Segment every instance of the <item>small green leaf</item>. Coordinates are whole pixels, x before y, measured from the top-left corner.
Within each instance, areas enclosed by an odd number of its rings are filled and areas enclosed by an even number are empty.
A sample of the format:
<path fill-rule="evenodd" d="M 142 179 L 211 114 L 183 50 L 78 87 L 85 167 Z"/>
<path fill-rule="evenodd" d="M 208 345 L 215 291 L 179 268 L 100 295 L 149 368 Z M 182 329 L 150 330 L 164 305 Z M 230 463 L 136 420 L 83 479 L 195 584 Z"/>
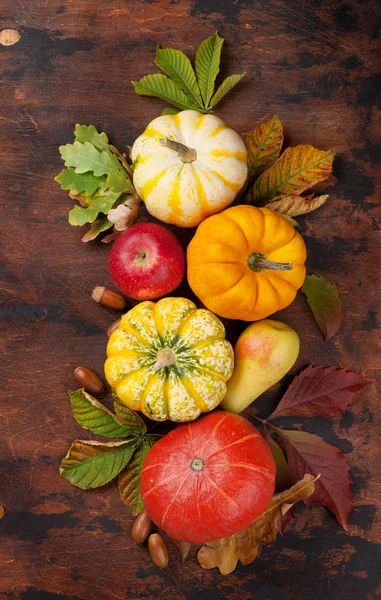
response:
<path fill-rule="evenodd" d="M 111 169 L 107 177 L 107 188 L 110 188 L 112 192 L 116 193 L 129 192 L 133 192 L 134 188 L 130 180 L 127 176 L 126 172 L 123 170 L 119 170 Z"/>
<path fill-rule="evenodd" d="M 238 84 L 240 80 L 244 77 L 245 73 L 240 74 L 233 74 L 227 77 L 218 88 L 216 92 L 213 96 L 208 107 L 209 108 L 214 108 L 220 101 L 234 86 Z"/>
<path fill-rule="evenodd" d="M 143 462 L 150 449 L 159 438 L 159 436 L 151 435 L 144 436 L 144 438 L 136 449 L 127 467 L 119 474 L 118 483 L 120 495 L 122 500 L 129 508 L 134 516 L 135 516 L 144 509 L 144 507 L 140 493 L 140 478 Z"/>
<path fill-rule="evenodd" d="M 188 98 L 185 93 L 176 86 L 173 81 L 166 76 L 161 74 L 153 74 L 145 76 L 137 82 L 132 81 L 135 91 L 139 95 L 157 97 L 183 110 L 191 109 L 203 111 Z"/>
<path fill-rule="evenodd" d="M 175 115 L 179 113 L 180 111 L 178 109 L 172 108 L 165 108 L 162 112 L 161 114 L 162 116 L 167 115 Z"/>
<path fill-rule="evenodd" d="M 129 431 L 129 435 L 138 436 L 142 435 L 146 433 L 147 429 L 146 425 L 141 417 L 137 413 L 133 411 L 123 404 L 121 402 L 117 395 L 113 392 L 114 402 L 114 408 L 116 415 L 118 419 Z"/>
<path fill-rule="evenodd" d="M 78 424 L 84 428 L 91 431 L 96 434 L 110 438 L 125 438 L 131 436 L 131 430 L 127 428 L 119 421 L 115 415 L 89 394 L 83 388 L 69 393 L 70 402 L 73 415 Z"/>
<path fill-rule="evenodd" d="M 76 140 L 82 143 L 89 142 L 95 146 L 100 149 L 107 149 L 109 142 L 107 135 L 104 133 L 99 133 L 94 125 L 87 126 L 77 124 L 75 128 L 74 134 Z"/>
<path fill-rule="evenodd" d="M 92 207 L 84 208 L 76 205 L 69 213 L 69 223 L 74 226 L 81 226 L 87 223 L 92 223 L 97 218 L 99 211 L 98 209 Z"/>
<path fill-rule="evenodd" d="M 63 169 L 60 174 L 53 179 L 60 184 L 62 190 L 68 191 L 72 194 L 81 194 L 83 193 L 88 196 L 94 194 L 99 188 L 104 189 L 106 188 L 106 180 L 104 176 L 100 177 L 96 177 L 93 173 L 88 173 L 82 174 L 76 173 L 74 168 Z"/>
<path fill-rule="evenodd" d="M 102 195 L 101 194 L 87 198 L 88 201 L 91 207 L 95 209 L 99 212 L 103 212 L 104 214 L 108 214 L 109 210 L 113 207 L 116 201 L 120 198 L 122 192 L 116 193 L 111 192 L 106 190 L 106 193 Z"/>
<path fill-rule="evenodd" d="M 108 483 L 117 476 L 130 460 L 136 446 L 135 441 L 110 442 L 106 443 L 100 442 L 80 440 L 74 441 L 62 462 L 59 470 L 60 474 L 74 485 L 82 489 L 89 489 L 98 487 Z"/>
<path fill-rule="evenodd" d="M 88 231 L 82 238 L 82 242 L 88 242 L 93 240 L 102 232 L 112 227 L 113 225 L 106 217 L 93 222 L 93 223 Z"/>
<path fill-rule="evenodd" d="M 275 492 L 281 492 L 288 488 L 292 486 L 292 481 L 290 469 L 283 451 L 277 442 L 272 438 L 267 429 L 265 429 L 264 436 L 270 447 L 276 466 Z"/>
<path fill-rule="evenodd" d="M 94 173 L 95 176 L 100 176 L 109 173 L 111 169 L 119 169 L 119 164 L 117 160 L 112 154 L 107 151 L 100 151 L 90 142 L 81 143 L 76 140 L 73 144 L 69 144 L 60 147 L 60 152 L 66 167 L 74 167 L 76 173 L 85 173 L 89 171 Z"/>
<path fill-rule="evenodd" d="M 204 107 L 199 88 L 196 79 L 194 71 L 190 61 L 184 53 L 178 50 L 170 49 L 162 49 L 157 46 L 156 53 L 156 58 L 155 63 L 169 76 L 176 86 L 182 90 L 188 97 L 199 109 L 203 109 Z"/>
<path fill-rule="evenodd" d="M 315 275 L 307 275 L 301 291 L 306 295 L 308 304 L 318 325 L 324 336 L 325 341 L 329 340 L 332 336 L 336 334 L 341 324 L 342 312 L 342 304 L 337 287 L 322 276 L 318 277 Z"/>
<path fill-rule="evenodd" d="M 215 81 L 219 70 L 221 51 L 224 39 L 219 36 L 217 31 L 212 36 L 204 40 L 199 46 L 197 50 L 195 62 L 196 74 L 199 86 L 204 102 L 205 107 L 208 107 L 214 91 Z"/>

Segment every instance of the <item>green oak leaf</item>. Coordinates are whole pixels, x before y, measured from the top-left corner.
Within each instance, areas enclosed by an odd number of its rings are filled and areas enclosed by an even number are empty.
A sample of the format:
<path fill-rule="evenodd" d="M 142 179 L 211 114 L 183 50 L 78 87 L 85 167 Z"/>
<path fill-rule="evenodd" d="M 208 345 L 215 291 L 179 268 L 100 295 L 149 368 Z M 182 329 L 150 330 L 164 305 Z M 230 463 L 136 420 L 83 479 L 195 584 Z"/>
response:
<path fill-rule="evenodd" d="M 74 132 L 76 140 L 82 143 L 89 142 L 91 143 L 99 149 L 107 149 L 109 142 L 107 135 L 104 133 L 99 133 L 94 125 L 87 126 L 77 124 Z"/>
<path fill-rule="evenodd" d="M 221 51 L 224 39 L 219 36 L 217 30 L 213 35 L 203 41 L 199 46 L 196 54 L 195 65 L 197 80 L 204 102 L 204 106 L 207 108 L 214 92 L 215 81 L 219 71 Z"/>
<path fill-rule="evenodd" d="M 61 155 L 66 167 L 74 167 L 76 173 L 85 173 L 89 171 L 94 173 L 95 176 L 101 176 L 109 173 L 111 169 L 119 169 L 119 164 L 117 160 L 112 154 L 107 151 L 100 151 L 90 142 L 81 143 L 76 141 L 72 144 L 67 144 L 59 148 Z"/>
<path fill-rule="evenodd" d="M 135 91 L 139 95 L 152 96 L 157 97 L 183 110 L 191 109 L 205 112 L 205 110 L 201 109 L 190 100 L 182 90 L 178 88 L 174 82 L 167 76 L 160 74 L 154 74 L 145 76 L 138 81 L 132 81 Z"/>
<path fill-rule="evenodd" d="M 146 456 L 151 448 L 158 440 L 160 436 L 150 435 L 146 435 L 142 440 L 136 449 L 127 467 L 119 473 L 118 482 L 119 490 L 122 501 L 128 506 L 134 516 L 135 516 L 144 509 L 144 507 L 140 493 L 140 477 L 143 463 Z"/>
<path fill-rule="evenodd" d="M 114 193 L 110 191 L 106 191 L 106 193 L 93 196 L 87 198 L 91 208 L 95 209 L 99 212 L 104 212 L 102 213 L 107 214 L 113 207 L 115 203 L 121 196 L 121 192 L 117 193 Z"/>
<path fill-rule="evenodd" d="M 111 169 L 107 177 L 107 183 L 106 181 L 107 188 L 110 188 L 112 192 L 118 193 L 127 192 L 134 192 L 134 188 L 131 181 L 127 176 L 126 171 L 122 170 Z"/>
<path fill-rule="evenodd" d="M 70 167 L 71 168 L 62 170 L 60 174 L 53 179 L 60 184 L 62 190 L 68 190 L 73 194 L 85 194 L 86 196 L 90 196 L 95 193 L 98 189 L 106 189 L 106 180 L 104 176 L 98 177 L 90 172 L 81 174 L 76 172 L 74 168 Z"/>
<path fill-rule="evenodd" d="M 156 57 L 155 62 L 188 97 L 199 109 L 203 109 L 204 106 L 200 91 L 193 68 L 189 59 L 183 52 L 173 49 L 162 49 L 157 46 L 156 53 Z"/>
<path fill-rule="evenodd" d="M 119 474 L 126 466 L 130 460 L 135 450 L 136 444 L 133 440 L 129 440 L 117 442 L 101 442 L 81 440 L 74 441 L 62 462 L 59 470 L 60 474 L 77 487 L 84 489 L 89 489 L 98 487 L 107 484 Z"/>
<path fill-rule="evenodd" d="M 106 216 L 105 218 L 94 221 L 89 229 L 86 234 L 82 237 L 82 241 L 86 243 L 93 240 L 102 232 L 112 227 L 114 225 L 108 220 Z"/>
<path fill-rule="evenodd" d="M 97 218 L 99 211 L 98 209 L 91 207 L 86 208 L 79 206 L 75 206 L 69 213 L 69 223 L 74 226 L 81 226 L 87 223 L 92 223 Z"/>
<path fill-rule="evenodd" d="M 83 389 L 79 389 L 68 393 L 70 399 L 72 412 L 75 419 L 80 426 L 99 435 L 110 438 L 125 438 L 132 435 L 131 430 L 121 423 L 116 416 L 98 401 Z"/>

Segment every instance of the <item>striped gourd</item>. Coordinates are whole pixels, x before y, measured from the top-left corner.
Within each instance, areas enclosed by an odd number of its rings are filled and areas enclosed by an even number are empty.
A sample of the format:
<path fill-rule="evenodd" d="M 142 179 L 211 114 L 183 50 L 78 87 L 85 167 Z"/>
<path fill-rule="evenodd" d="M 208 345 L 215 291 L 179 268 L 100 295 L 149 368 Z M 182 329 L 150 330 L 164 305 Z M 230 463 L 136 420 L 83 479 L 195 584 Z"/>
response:
<path fill-rule="evenodd" d="M 192 301 L 182 298 L 164 298 L 156 303 L 148 301 L 140 303 L 123 316 L 117 329 L 112 333 L 107 346 L 107 359 L 105 365 L 105 373 L 107 381 L 116 392 L 122 403 L 134 410 L 142 411 L 149 418 L 160 421 L 167 419 L 180 422 L 193 420 L 203 412 L 213 410 L 226 394 L 226 383 L 233 373 L 234 359 L 232 346 L 225 338 L 225 328 L 217 317 L 206 309 L 197 309 Z"/>
<path fill-rule="evenodd" d="M 134 168 L 133 182 L 136 189 L 151 214 L 162 221 L 184 227 L 195 227 L 208 216 L 220 211 L 230 205 L 246 180 L 247 174 L 247 154 L 245 145 L 239 134 L 225 125 L 222 120 L 213 115 L 199 113 L 193 110 L 187 110 L 174 115 L 166 115 L 154 119 L 133 145 L 131 154 Z"/>

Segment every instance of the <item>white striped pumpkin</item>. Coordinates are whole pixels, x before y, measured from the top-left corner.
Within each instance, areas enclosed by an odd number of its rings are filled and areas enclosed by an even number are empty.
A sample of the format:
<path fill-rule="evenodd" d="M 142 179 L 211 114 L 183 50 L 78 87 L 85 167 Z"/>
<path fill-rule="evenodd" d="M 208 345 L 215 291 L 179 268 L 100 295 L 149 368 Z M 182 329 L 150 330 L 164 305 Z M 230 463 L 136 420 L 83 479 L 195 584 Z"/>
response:
<path fill-rule="evenodd" d="M 186 110 L 174 115 L 164 115 L 153 120 L 141 136 L 134 142 L 131 155 L 134 169 L 133 181 L 137 192 L 152 215 L 162 221 L 183 227 L 194 227 L 207 217 L 229 206 L 245 182 L 247 175 L 247 155 L 245 145 L 239 134 L 225 125 L 223 121 L 214 115 L 202 114 L 192 110 Z"/>

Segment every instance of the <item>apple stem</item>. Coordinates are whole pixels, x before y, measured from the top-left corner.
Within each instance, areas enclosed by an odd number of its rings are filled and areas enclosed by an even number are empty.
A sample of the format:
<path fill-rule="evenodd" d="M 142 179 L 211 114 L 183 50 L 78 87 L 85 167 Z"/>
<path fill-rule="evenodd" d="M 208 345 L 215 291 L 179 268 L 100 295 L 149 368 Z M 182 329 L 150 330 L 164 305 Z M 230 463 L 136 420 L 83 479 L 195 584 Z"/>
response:
<path fill-rule="evenodd" d="M 180 155 L 181 160 L 185 163 L 190 163 L 197 159 L 197 155 L 196 150 L 174 140 L 167 138 L 159 138 L 159 143 L 163 146 L 175 151 Z"/>
<path fill-rule="evenodd" d="M 168 367 L 173 365 L 176 361 L 176 357 L 172 350 L 168 349 L 161 349 L 157 354 L 156 358 L 156 362 L 153 366 L 151 370 L 156 371 L 164 367 Z"/>

